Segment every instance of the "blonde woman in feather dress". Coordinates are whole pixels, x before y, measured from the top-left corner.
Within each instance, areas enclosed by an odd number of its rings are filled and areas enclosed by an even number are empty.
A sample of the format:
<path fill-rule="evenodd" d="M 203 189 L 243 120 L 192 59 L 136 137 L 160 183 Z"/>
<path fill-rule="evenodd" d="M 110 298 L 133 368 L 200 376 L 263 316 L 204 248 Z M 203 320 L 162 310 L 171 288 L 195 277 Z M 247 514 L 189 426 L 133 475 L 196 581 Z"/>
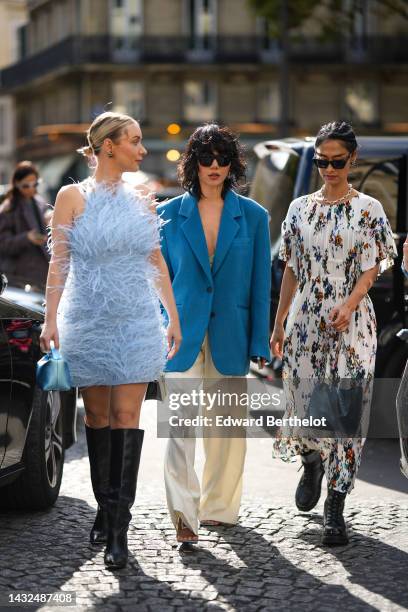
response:
<path fill-rule="evenodd" d="M 81 183 L 63 187 L 58 194 L 52 222 L 51 247 L 52 254 L 47 283 L 45 324 L 41 336 L 42 350 L 48 351 L 52 340 L 68 362 L 74 386 L 81 388 L 86 414 L 85 423 L 93 490 L 99 507 L 90 536 L 91 544 L 106 543 L 105 563 L 108 570 L 125 567 L 128 558 L 127 533 L 136 491 L 136 484 L 144 432 L 139 427 L 139 416 L 148 381 L 157 379 L 164 368 L 166 359 L 174 357 L 181 343 L 181 331 L 167 266 L 161 254 L 159 242 L 159 218 L 156 214 L 154 202 L 122 180 L 122 173 L 136 171 L 147 152 L 142 143 L 142 134 L 139 124 L 129 116 L 110 112 L 98 115 L 87 132 L 88 146 L 79 151 L 94 160 L 94 175 Z M 162 322 L 158 300 L 154 287 L 169 315 L 169 324 L 166 331 Z"/>

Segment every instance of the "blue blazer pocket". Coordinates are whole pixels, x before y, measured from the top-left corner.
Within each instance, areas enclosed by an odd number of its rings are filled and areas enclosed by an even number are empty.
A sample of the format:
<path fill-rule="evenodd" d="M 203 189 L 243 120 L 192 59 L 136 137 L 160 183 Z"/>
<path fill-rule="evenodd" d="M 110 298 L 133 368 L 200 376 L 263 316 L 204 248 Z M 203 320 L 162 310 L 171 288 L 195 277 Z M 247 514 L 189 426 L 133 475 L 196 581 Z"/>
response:
<path fill-rule="evenodd" d="M 231 242 L 231 247 L 239 247 L 241 248 L 246 247 L 250 245 L 251 241 L 249 238 L 237 238 Z"/>

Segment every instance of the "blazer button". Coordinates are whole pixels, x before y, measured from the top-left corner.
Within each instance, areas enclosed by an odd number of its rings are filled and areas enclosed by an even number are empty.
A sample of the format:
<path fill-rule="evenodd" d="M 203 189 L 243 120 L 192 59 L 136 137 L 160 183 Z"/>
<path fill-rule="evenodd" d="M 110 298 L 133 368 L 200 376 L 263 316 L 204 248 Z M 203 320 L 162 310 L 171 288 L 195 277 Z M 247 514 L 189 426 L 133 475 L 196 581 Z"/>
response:
<path fill-rule="evenodd" d="M 207 291 L 208 293 L 212 293 L 213 291 L 213 289 L 210 285 L 208 288 L 207 286 Z"/>
<path fill-rule="evenodd" d="M 215 317 L 215 312 L 211 312 L 210 317 L 211 315 L 211 318 Z"/>

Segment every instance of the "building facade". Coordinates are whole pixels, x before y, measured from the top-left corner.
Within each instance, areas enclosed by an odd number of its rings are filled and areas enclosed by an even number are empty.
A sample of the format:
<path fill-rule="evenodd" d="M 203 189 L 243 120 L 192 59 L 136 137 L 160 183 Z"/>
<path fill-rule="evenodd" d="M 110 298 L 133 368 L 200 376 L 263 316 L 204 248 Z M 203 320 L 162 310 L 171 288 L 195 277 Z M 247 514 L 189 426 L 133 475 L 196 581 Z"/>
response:
<path fill-rule="evenodd" d="M 0 0 L 0 70 L 5 67 L 18 61 L 22 53 L 20 44 L 21 40 L 19 35 L 20 29 L 27 21 L 27 4 L 26 0 Z M 0 186 L 5 185 L 9 182 L 13 169 L 15 158 L 16 148 L 15 111 L 15 106 L 12 94 L 3 94 L 0 89 Z"/>
<path fill-rule="evenodd" d="M 1 73 L 2 90 L 14 99 L 17 116 L 17 157 L 52 161 L 48 175 L 72 171 L 73 151 L 84 142 L 83 131 L 96 114 L 106 109 L 125 111 L 141 121 L 149 154 L 144 165 L 146 170 L 174 177 L 175 165 L 165 157 L 169 149 L 180 149 L 195 125 L 213 119 L 226 123 L 240 132 L 246 144 L 280 135 L 281 106 L 282 50 L 279 40 L 269 35 L 266 22 L 251 11 L 246 0 L 28 0 L 29 18 L 24 34 L 25 56 Z M 322 39 L 318 5 L 316 15 L 292 33 L 288 52 L 289 68 L 286 81 L 288 90 L 286 111 L 290 135 L 313 134 L 322 122 L 340 117 L 350 117 L 360 133 L 402 133 L 407 129 L 408 85 L 408 21 L 397 15 L 384 17 L 371 10 L 376 1 L 363 1 L 365 10 L 357 16 L 346 35 Z M 170 136 L 165 128 L 172 123 L 181 125 L 179 136 Z"/>

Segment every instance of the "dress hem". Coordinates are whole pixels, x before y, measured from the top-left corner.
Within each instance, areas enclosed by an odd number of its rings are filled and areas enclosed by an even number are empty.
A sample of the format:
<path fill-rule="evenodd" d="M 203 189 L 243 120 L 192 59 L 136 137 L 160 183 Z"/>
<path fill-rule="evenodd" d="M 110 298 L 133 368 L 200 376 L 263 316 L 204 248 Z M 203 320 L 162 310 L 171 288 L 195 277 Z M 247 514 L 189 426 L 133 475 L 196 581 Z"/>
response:
<path fill-rule="evenodd" d="M 96 381 L 88 382 L 90 381 L 82 382 L 73 380 L 73 387 L 84 388 L 95 386 L 118 386 L 128 384 L 147 384 L 154 381 L 157 381 L 160 375 L 158 375 L 147 379 L 140 380 L 136 380 L 133 378 L 129 380 L 120 381 L 118 382 L 117 380 L 113 381 L 106 380 L 102 381 Z"/>

